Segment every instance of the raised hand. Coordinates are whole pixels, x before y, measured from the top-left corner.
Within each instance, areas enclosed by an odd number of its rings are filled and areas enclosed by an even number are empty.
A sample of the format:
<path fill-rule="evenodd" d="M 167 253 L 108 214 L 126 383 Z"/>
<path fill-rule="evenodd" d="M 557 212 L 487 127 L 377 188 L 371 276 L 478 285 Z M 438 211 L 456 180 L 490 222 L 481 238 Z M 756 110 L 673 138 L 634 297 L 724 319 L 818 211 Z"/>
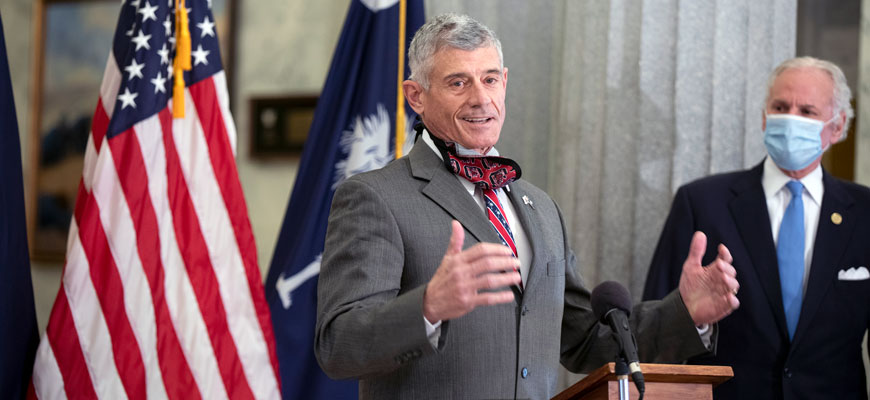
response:
<path fill-rule="evenodd" d="M 512 285 L 518 285 L 521 280 L 519 270 L 519 260 L 513 256 L 511 249 L 501 244 L 487 243 L 479 243 L 463 251 L 464 231 L 460 223 L 454 220 L 449 245 L 439 267 L 428 284 L 424 295 L 423 312 L 426 319 L 432 323 L 461 317 L 479 306 L 507 303 L 514 300 L 514 293 L 508 288 Z M 490 291 L 501 288 L 505 290 Z"/>
<path fill-rule="evenodd" d="M 694 234 L 691 242 L 688 256 L 683 266 L 679 284 L 679 290 L 684 303 L 696 325 L 714 323 L 725 317 L 739 307 L 739 301 L 736 296 L 739 286 L 736 277 L 736 271 L 731 264 L 733 260 L 731 254 L 724 244 L 719 245 L 717 258 L 710 264 L 705 267 L 701 265 L 707 242 L 705 234 L 699 231 Z"/>

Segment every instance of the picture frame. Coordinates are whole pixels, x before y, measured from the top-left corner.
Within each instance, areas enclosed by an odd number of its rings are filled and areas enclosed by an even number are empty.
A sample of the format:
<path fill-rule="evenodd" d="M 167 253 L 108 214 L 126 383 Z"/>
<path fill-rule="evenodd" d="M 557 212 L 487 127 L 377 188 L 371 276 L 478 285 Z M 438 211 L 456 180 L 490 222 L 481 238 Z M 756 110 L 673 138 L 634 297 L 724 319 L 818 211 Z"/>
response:
<path fill-rule="evenodd" d="M 28 133 L 28 174 L 26 179 L 28 234 L 31 260 L 61 264 L 65 257 L 69 229 L 78 192 L 91 123 L 121 7 L 130 5 L 116 0 L 36 0 L 33 11 L 34 70 L 30 110 L 30 129 Z M 212 10 L 221 47 L 222 61 L 231 93 L 234 38 L 233 32 L 235 0 L 212 0 Z"/>
<path fill-rule="evenodd" d="M 250 153 L 252 159 L 260 159 L 293 158 L 300 157 L 312 122 L 318 99 L 316 95 L 307 94 L 301 95 L 266 97 L 251 97 L 250 102 L 250 127 L 251 137 Z"/>

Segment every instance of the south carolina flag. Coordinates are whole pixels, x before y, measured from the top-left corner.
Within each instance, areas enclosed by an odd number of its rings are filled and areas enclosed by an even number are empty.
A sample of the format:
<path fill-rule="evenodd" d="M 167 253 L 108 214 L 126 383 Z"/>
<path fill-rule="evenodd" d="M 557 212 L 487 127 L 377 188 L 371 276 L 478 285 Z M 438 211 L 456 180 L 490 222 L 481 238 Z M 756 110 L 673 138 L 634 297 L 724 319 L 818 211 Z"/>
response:
<path fill-rule="evenodd" d="M 284 399 L 345 399 L 357 397 L 357 383 L 353 381 L 331 381 L 319 368 L 313 353 L 317 281 L 332 196 L 338 183 L 354 174 L 382 167 L 395 157 L 397 144 L 406 150 L 411 126 L 411 111 L 399 90 L 399 84 L 408 74 L 405 51 L 413 35 L 424 21 L 423 0 L 378 0 L 354 0 L 351 4 L 314 117 L 266 282 L 266 292 L 275 328 Z"/>

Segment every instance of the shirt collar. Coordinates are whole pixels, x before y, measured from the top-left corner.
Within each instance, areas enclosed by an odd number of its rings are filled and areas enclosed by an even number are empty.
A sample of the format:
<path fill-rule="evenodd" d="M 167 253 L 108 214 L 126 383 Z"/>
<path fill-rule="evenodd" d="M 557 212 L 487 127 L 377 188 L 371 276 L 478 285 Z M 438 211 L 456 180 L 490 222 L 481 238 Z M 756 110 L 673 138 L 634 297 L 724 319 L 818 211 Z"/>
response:
<path fill-rule="evenodd" d="M 762 184 L 766 199 L 769 199 L 777 194 L 792 178 L 788 176 L 774 163 L 770 157 L 766 157 L 763 167 Z M 803 185 L 812 199 L 820 205 L 824 190 L 822 180 L 822 169 L 820 165 L 811 172 L 799 180 Z"/>

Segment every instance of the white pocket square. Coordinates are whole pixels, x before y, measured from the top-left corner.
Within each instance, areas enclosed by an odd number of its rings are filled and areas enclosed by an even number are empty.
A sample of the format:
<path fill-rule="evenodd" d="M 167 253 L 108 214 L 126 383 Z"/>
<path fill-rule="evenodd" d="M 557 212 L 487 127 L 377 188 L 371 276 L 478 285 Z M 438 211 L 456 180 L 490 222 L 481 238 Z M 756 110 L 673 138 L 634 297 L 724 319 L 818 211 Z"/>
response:
<path fill-rule="evenodd" d="M 838 279 L 841 280 L 853 281 L 864 280 L 870 279 L 870 272 L 865 266 L 861 266 L 857 268 L 853 267 L 846 270 L 840 270 L 838 274 Z"/>

